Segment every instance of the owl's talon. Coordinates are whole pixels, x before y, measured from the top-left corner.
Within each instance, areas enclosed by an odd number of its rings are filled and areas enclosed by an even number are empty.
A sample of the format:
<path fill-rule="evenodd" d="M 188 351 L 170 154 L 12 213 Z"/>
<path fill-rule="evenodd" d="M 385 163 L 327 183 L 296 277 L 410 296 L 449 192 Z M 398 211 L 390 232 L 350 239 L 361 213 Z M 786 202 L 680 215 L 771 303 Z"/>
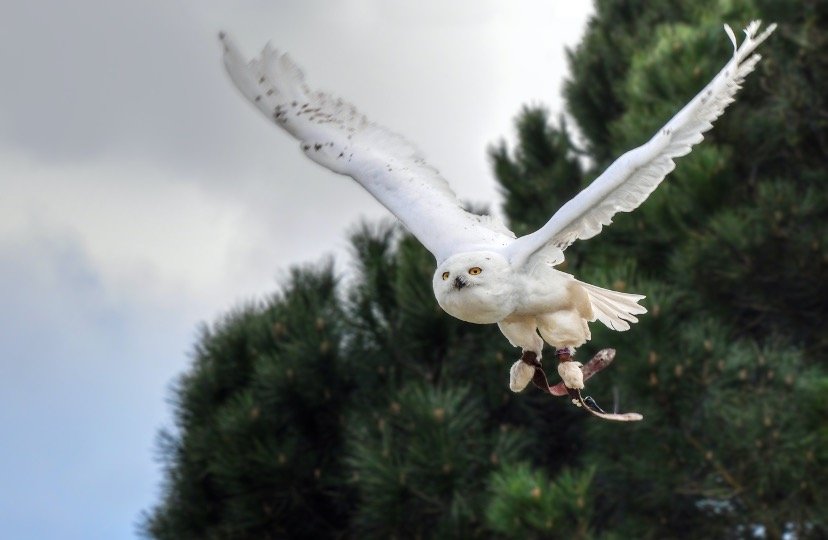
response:
<path fill-rule="evenodd" d="M 610 348 L 601 350 L 588 362 L 582 367 L 584 382 L 610 365 L 614 359 L 615 355 L 615 350 Z M 550 394 L 557 396 L 562 396 L 567 394 L 567 390 L 563 382 L 561 382 L 551 387 Z"/>

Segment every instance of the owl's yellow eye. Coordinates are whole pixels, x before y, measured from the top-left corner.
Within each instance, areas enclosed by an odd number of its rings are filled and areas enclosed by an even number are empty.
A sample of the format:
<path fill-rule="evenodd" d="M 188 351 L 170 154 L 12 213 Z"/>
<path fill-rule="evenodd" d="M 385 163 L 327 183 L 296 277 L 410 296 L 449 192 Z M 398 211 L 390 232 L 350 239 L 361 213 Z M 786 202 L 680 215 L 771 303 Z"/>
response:
<path fill-rule="evenodd" d="M 469 269 L 468 272 L 471 275 L 479 275 L 482 271 L 483 270 L 479 267 L 473 267 Z"/>
<path fill-rule="evenodd" d="M 442 279 L 445 280 L 447 280 L 449 277 L 449 272 L 444 272 L 442 275 Z"/>

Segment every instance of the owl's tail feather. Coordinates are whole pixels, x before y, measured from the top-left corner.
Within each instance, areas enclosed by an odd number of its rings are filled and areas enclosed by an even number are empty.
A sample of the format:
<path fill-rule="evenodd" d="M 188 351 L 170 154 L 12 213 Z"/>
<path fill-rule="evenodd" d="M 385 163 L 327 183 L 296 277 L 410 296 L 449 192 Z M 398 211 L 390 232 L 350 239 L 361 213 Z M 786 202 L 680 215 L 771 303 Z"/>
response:
<path fill-rule="evenodd" d="M 636 316 L 647 312 L 646 308 L 637 303 L 646 297 L 642 295 L 624 293 L 602 288 L 583 282 L 579 282 L 587 292 L 591 302 L 595 318 L 609 328 L 618 331 L 624 331 L 630 329 L 630 323 L 639 322 Z"/>

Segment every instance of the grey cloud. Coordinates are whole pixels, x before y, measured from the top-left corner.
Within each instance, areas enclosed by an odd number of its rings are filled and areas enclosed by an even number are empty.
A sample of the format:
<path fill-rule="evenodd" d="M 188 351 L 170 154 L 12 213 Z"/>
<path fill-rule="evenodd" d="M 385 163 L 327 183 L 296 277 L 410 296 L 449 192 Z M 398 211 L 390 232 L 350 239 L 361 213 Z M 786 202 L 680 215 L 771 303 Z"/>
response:
<path fill-rule="evenodd" d="M 23 539 L 50 538 L 134 538 L 133 524 L 139 509 L 149 507 L 155 496 L 159 473 L 149 457 L 156 429 L 166 421 L 168 413 L 163 400 L 167 383 L 186 364 L 184 353 L 190 345 L 193 322 L 159 311 L 149 313 L 110 301 L 95 270 L 89 264 L 79 247 L 69 240 L 32 235 L 24 242 L 0 242 L 0 374 L 0 430 L 4 435 L 0 451 L 0 475 L 4 480 L 0 495 L 0 517 L 4 537 Z"/>
<path fill-rule="evenodd" d="M 98 158 L 102 156 L 155 157 L 165 160 L 214 161 L 223 151 L 215 134 L 222 125 L 233 125 L 233 113 L 214 106 L 225 98 L 226 88 L 217 60 L 219 49 L 213 28 L 205 28 L 194 3 L 164 2 L 115 2 L 103 0 L 81 0 L 74 2 L 49 2 L 47 8 L 40 2 L 12 2 L 8 7 L 11 23 L 0 37 L 0 63 L 4 70 L 4 84 L 0 86 L 0 136 L 3 142 L 48 161 Z"/>

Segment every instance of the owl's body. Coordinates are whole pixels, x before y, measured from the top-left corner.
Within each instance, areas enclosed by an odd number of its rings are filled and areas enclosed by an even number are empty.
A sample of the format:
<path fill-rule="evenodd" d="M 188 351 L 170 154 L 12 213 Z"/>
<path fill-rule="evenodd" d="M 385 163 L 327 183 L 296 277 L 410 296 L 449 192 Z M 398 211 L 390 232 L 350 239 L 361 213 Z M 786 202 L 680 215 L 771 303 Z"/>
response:
<path fill-rule="evenodd" d="M 424 161 L 417 149 L 405 139 L 369 121 L 349 103 L 310 90 L 300 69 L 288 58 L 267 46 L 259 57 L 247 63 L 223 32 L 220 36 L 224 46 L 224 63 L 233 81 L 246 98 L 264 114 L 300 142 L 301 149 L 310 159 L 334 172 L 352 177 L 393 213 L 412 234 L 435 256 L 437 267 L 433 282 L 436 299 L 446 312 L 465 321 L 482 324 L 496 323 L 512 345 L 523 348 L 523 364 L 513 366 L 514 391 L 521 389 L 532 376 L 545 341 L 560 350 L 579 346 L 590 339 L 589 323 L 596 320 L 617 331 L 627 330 L 645 310 L 639 303 L 643 296 L 611 291 L 581 282 L 554 267 L 564 261 L 564 250 L 575 241 L 594 237 L 619 212 L 630 212 L 641 204 L 675 166 L 673 160 L 690 152 L 724 110 L 761 57 L 752 51 L 774 31 L 774 24 L 757 36 L 760 23 L 754 20 L 745 30 L 746 38 L 739 46 L 729 26 L 724 27 L 734 46 L 734 54 L 713 80 L 646 143 L 622 155 L 601 175 L 557 211 L 541 229 L 518 238 L 494 217 L 475 215 L 465 210 L 443 177 Z M 577 385 L 577 373 L 567 371 L 565 379 Z"/>
<path fill-rule="evenodd" d="M 588 323 L 600 318 L 608 327 L 618 330 L 630 328 L 628 322 L 637 322 L 635 315 L 647 312 L 638 303 L 644 296 L 611 291 L 580 282 L 571 275 L 554 268 L 555 258 L 547 258 L 542 251 L 521 268 L 514 268 L 504 256 L 492 251 L 462 253 L 451 257 L 438 267 L 433 277 L 433 289 L 439 305 L 452 316 L 471 323 L 486 324 L 496 323 L 512 345 L 534 353 L 540 358 L 544 341 L 556 348 L 576 348 L 591 338 Z"/>

